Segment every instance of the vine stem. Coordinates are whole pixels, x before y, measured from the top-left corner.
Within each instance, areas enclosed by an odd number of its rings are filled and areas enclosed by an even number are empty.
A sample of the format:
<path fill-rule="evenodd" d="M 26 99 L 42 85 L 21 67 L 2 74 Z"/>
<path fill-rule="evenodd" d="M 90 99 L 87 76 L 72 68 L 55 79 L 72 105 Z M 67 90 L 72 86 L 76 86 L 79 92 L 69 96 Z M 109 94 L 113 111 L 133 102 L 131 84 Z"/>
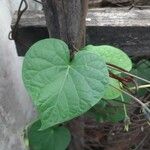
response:
<path fill-rule="evenodd" d="M 125 117 L 124 121 L 125 127 L 125 129 L 128 133 L 130 123 L 130 119 L 127 113 L 127 109 L 125 104 L 123 104 L 123 106 Z M 125 101 L 123 95 L 121 93 L 121 99 L 123 103 Z"/>
<path fill-rule="evenodd" d="M 116 70 L 125 74 L 133 77 L 148 83 L 150 84 L 150 81 L 137 76 L 130 73 L 126 71 L 118 69 L 118 68 L 108 65 L 106 65 L 110 68 Z"/>
<path fill-rule="evenodd" d="M 150 88 L 150 84 L 145 84 L 147 85 L 142 85 L 138 86 L 138 89 L 149 88 Z M 136 87 L 132 87 L 129 89 L 133 90 L 137 88 Z"/>
<path fill-rule="evenodd" d="M 127 112 L 126 106 L 127 105 L 123 104 L 124 109 L 125 117 L 128 117 Z M 124 102 L 124 98 L 122 94 L 121 93 L 121 98 L 122 102 Z"/>
<path fill-rule="evenodd" d="M 117 88 L 114 86 L 110 84 L 111 86 L 125 94 L 131 97 L 132 98 L 138 103 L 146 110 L 147 110 L 148 113 L 150 113 L 150 109 L 142 102 L 137 98 L 129 93 L 121 89 Z"/>

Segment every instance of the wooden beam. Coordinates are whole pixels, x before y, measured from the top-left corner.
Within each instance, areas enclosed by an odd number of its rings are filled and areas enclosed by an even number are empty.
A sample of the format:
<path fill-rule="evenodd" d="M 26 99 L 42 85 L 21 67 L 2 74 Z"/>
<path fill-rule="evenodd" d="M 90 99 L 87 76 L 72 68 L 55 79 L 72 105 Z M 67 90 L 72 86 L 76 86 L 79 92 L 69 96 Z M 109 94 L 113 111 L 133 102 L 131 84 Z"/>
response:
<path fill-rule="evenodd" d="M 89 6 L 88 4 L 89 8 L 94 8 L 98 7 L 99 8 L 102 4 L 103 0 L 89 0 Z"/>
<path fill-rule="evenodd" d="M 108 44 L 122 49 L 129 55 L 137 59 L 146 58 L 150 58 L 150 9 L 139 10 L 139 9 L 128 10 L 128 6 L 127 8 L 107 8 L 95 9 L 89 10 L 86 20 L 87 31 L 87 35 L 86 39 L 88 44 L 100 45 L 104 44 Z M 23 16 L 20 22 L 19 26 L 18 39 L 20 39 L 20 43 L 16 42 L 18 53 L 21 56 L 23 56 L 31 45 L 35 42 L 41 39 L 48 37 L 48 32 L 46 28 L 46 24 L 44 16 L 41 11 L 34 12 L 28 11 Z M 13 16 L 12 27 L 16 19 L 16 15 Z"/>
<path fill-rule="evenodd" d="M 110 26 L 117 27 L 115 26 L 124 27 L 130 27 L 128 26 L 134 27 L 132 26 L 143 27 L 150 26 L 150 9 L 141 9 L 143 10 L 137 9 L 131 9 L 130 11 L 128 7 L 124 7 L 126 8 L 104 8 L 90 9 L 88 12 L 86 20 L 86 26 L 95 26 L 99 27 Z M 26 11 L 22 17 L 19 24 L 20 27 L 27 27 L 31 26 L 38 27 L 45 27 L 46 25 L 46 23 L 44 15 L 42 11 Z M 12 22 L 12 27 L 15 24 L 17 16 L 17 12 L 16 12 L 13 17 Z"/>

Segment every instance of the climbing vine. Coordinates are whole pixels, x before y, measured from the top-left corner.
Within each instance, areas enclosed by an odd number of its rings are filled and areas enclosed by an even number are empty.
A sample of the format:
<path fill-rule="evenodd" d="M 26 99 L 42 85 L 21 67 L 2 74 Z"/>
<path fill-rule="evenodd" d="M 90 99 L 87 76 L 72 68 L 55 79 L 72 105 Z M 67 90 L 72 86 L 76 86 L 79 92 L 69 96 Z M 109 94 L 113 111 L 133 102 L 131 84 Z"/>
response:
<path fill-rule="evenodd" d="M 94 116 L 97 121 L 103 122 L 107 121 L 112 122 L 117 122 L 124 119 L 125 125 L 125 130 L 128 131 L 130 123 L 130 119 L 127 110 L 127 106 L 130 102 L 125 99 L 123 95 L 127 95 L 140 104 L 143 112 L 149 121 L 150 111 L 147 104 L 145 104 L 133 95 L 138 89 L 138 85 L 135 79 L 138 79 L 149 84 L 145 85 L 149 87 L 150 81 L 139 77 L 128 72 L 132 70 L 132 63 L 129 57 L 124 52 L 117 48 L 106 45 L 98 46 L 88 45 L 75 53 L 73 58 L 70 62 L 70 51 L 67 44 L 60 40 L 51 38 L 39 41 L 30 48 L 25 56 L 23 64 L 22 73 L 24 83 L 27 90 L 32 99 L 32 100 L 38 111 L 38 118 L 33 124 L 28 126 L 26 131 L 29 142 L 28 146 L 33 150 L 65 150 L 70 142 L 71 138 L 69 131 L 66 127 L 66 124 L 72 119 L 81 115 L 86 114 Z"/>

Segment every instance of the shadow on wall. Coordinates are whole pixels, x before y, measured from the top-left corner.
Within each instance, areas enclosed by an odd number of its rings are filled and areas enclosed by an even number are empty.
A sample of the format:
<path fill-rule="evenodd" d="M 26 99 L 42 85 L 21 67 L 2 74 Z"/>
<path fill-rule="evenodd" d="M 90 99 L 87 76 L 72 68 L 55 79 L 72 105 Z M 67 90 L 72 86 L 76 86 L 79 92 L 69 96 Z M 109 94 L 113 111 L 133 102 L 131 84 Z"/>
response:
<path fill-rule="evenodd" d="M 14 11 L 12 9 L 10 14 L 10 12 L 11 4 L 10 6 L 9 0 L 1 0 L 0 3 L 0 23 L 1 21 L 0 28 L 0 150 L 23 150 L 25 149 L 22 143 L 21 137 L 21 133 L 20 132 L 31 119 L 35 114 L 33 107 L 24 87 L 22 82 L 21 75 L 21 67 L 22 63 L 21 59 L 17 55 L 15 46 L 13 41 L 8 40 L 8 34 L 10 30 L 11 17 L 11 13 Z"/>

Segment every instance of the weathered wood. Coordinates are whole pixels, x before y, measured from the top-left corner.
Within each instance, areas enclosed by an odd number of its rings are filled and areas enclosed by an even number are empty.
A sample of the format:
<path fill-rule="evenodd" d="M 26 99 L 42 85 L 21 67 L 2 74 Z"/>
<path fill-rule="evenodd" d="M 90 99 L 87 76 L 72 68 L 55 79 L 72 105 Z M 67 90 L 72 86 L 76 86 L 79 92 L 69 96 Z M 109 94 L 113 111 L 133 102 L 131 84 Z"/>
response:
<path fill-rule="evenodd" d="M 134 60 L 137 60 L 150 58 L 150 28 L 140 27 L 101 27 L 97 28 L 89 27 L 87 29 L 88 36 L 87 34 L 87 44 L 100 45 L 111 45 L 119 48 L 123 50 Z"/>
<path fill-rule="evenodd" d="M 146 9 L 142 10 L 136 9 L 129 10 L 127 6 L 126 8 L 106 8 L 96 9 L 92 9 L 88 12 L 86 25 L 89 26 L 108 27 L 106 26 L 119 27 L 136 27 L 134 26 L 141 27 L 145 27 L 150 26 L 150 9 Z"/>
<path fill-rule="evenodd" d="M 103 44 L 108 44 L 121 48 L 131 56 L 135 57 L 136 58 L 150 58 L 150 10 L 148 9 L 141 10 L 137 9 L 128 10 L 128 8 L 103 8 L 99 9 L 93 9 L 88 11 L 87 20 L 86 19 L 87 33 L 87 43 L 92 44 L 98 45 Z M 45 19 L 43 13 L 40 11 L 36 12 L 26 12 L 23 16 L 20 22 L 19 26 L 18 39 L 20 39 L 20 43 L 16 43 L 19 55 L 24 55 L 30 46 L 35 42 L 43 38 L 47 38 L 48 36 L 48 32 L 47 32 Z M 14 15 L 14 20 L 13 18 L 12 27 L 14 24 L 15 19 L 16 21 L 16 15 Z"/>
<path fill-rule="evenodd" d="M 150 26 L 150 9 L 141 9 L 143 10 L 137 9 L 133 9 L 129 10 L 127 6 L 126 8 L 104 8 L 90 9 L 88 12 L 86 22 L 86 26 L 97 26 L 101 27 L 106 26 L 114 26 L 126 27 L 130 26 L 145 27 Z M 46 23 L 44 15 L 42 11 L 28 11 L 26 12 L 25 12 L 20 21 L 19 26 L 22 27 L 27 27 L 31 26 L 38 27 L 45 27 L 46 25 Z M 12 26 L 14 26 L 16 19 L 16 14 L 15 12 L 12 22 Z"/>
<path fill-rule="evenodd" d="M 50 0 L 42 0 L 44 8 L 44 12 L 45 12 L 47 26 L 49 34 L 50 37 L 59 38 L 66 42 L 71 50 L 75 47 L 78 49 L 79 48 L 85 44 L 85 20 L 87 12 L 88 2 L 88 0 L 54 0 L 56 1 Z"/>
<path fill-rule="evenodd" d="M 92 8 L 101 7 L 103 0 L 89 0 L 89 6 L 88 4 L 89 8 Z"/>
<path fill-rule="evenodd" d="M 49 37 L 61 39 L 67 43 L 69 47 L 71 56 L 71 60 L 73 58 L 74 52 L 76 48 L 79 49 L 84 46 L 85 46 L 85 30 L 86 32 L 85 20 L 87 12 L 88 6 L 88 0 L 42 0 L 46 21 Z M 82 117 L 77 118 L 79 119 L 73 119 L 73 120 L 69 122 L 68 126 L 71 132 L 72 138 L 69 148 L 69 150 L 83 150 L 84 148 L 84 121 Z"/>

